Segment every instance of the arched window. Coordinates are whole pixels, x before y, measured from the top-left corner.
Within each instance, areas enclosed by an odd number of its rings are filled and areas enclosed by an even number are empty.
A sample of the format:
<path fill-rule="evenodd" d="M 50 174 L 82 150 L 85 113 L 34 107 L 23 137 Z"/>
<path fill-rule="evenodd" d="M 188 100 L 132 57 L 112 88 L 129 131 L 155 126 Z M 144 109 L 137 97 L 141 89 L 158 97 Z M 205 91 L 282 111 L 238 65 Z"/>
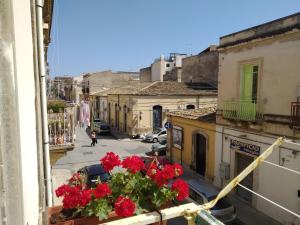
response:
<path fill-rule="evenodd" d="M 186 109 L 195 109 L 195 105 L 191 104 L 189 105 L 188 106 L 187 104 Z"/>
<path fill-rule="evenodd" d="M 154 105 L 156 106 L 153 106 L 153 130 L 157 130 L 155 129 L 160 128 L 162 127 L 162 106 L 158 105 Z"/>

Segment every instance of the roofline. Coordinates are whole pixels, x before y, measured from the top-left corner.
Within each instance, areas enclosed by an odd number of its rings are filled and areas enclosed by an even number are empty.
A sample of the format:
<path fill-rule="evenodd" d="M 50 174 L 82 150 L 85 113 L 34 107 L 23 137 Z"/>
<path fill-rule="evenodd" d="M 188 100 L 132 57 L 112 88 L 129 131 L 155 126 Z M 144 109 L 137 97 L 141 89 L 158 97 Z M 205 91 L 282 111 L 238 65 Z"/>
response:
<path fill-rule="evenodd" d="M 239 31 L 226 35 L 220 37 L 220 39 L 231 36 L 237 34 L 247 31 L 258 28 L 258 27 L 262 27 L 262 26 L 266 25 L 283 20 L 296 16 L 300 16 L 300 12 L 298 12 L 287 16 L 276 19 L 262 24 L 258 25 Z"/>

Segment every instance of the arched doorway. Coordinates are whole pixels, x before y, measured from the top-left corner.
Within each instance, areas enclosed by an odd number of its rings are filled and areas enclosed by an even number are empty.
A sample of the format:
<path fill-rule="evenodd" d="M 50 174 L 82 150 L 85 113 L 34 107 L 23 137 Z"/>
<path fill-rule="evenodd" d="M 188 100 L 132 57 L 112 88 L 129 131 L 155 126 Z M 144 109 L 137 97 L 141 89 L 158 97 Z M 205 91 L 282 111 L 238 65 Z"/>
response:
<path fill-rule="evenodd" d="M 111 126 L 111 103 L 108 103 L 108 121 Z"/>
<path fill-rule="evenodd" d="M 162 127 L 162 106 L 158 105 L 154 105 L 156 106 L 153 106 L 153 130 L 155 130 Z"/>
<path fill-rule="evenodd" d="M 124 131 L 126 134 L 127 130 L 127 107 L 125 104 L 123 110 L 123 115 L 124 127 Z"/>
<path fill-rule="evenodd" d="M 189 105 L 188 106 L 187 104 L 186 109 L 195 109 L 195 105 L 191 104 Z"/>
<path fill-rule="evenodd" d="M 205 176 L 206 168 L 206 159 L 207 143 L 207 139 L 204 135 L 200 133 L 196 133 L 195 135 L 194 133 L 194 156 L 196 160 L 195 161 L 195 169 L 197 173 L 203 176 Z"/>

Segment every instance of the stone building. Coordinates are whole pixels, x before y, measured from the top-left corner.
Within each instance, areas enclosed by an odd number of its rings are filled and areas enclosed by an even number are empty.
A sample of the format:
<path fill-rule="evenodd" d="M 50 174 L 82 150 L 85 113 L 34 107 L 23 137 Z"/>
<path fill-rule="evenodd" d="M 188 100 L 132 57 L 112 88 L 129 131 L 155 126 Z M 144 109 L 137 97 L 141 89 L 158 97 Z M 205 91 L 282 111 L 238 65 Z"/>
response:
<path fill-rule="evenodd" d="M 208 83 L 213 86 L 217 87 L 218 76 L 219 60 L 217 48 L 214 44 L 209 47 L 197 55 L 187 57 L 182 60 L 182 70 L 180 74 L 180 78 L 177 74 L 174 74 L 180 82 L 189 83 Z"/>
<path fill-rule="evenodd" d="M 299 129 L 300 121 L 300 99 L 300 12 L 286 17 L 221 37 L 218 49 L 219 53 L 219 75 L 217 120 L 215 177 L 214 182 L 221 187 L 225 185 L 262 153 L 279 137 L 286 137 L 293 141 L 284 144 L 275 150 L 267 160 L 278 167 L 264 163 L 257 169 L 243 180 L 241 184 L 250 189 L 295 212 L 300 212 L 299 197 L 299 175 L 287 171 L 280 167 L 300 171 L 300 133 Z M 236 194 L 260 211 L 272 217 L 283 224 L 298 224 L 300 221 L 294 216 L 271 204 L 239 186 L 236 190 Z"/>
<path fill-rule="evenodd" d="M 189 88 L 184 84 L 176 82 L 161 82 L 157 81 L 152 83 L 143 82 L 133 85 L 129 85 L 118 88 L 111 89 L 107 94 L 107 98 L 108 104 L 107 109 L 108 117 L 108 121 L 113 131 L 125 133 L 131 135 L 136 134 L 140 134 L 154 130 L 163 127 L 167 119 L 166 112 L 182 109 L 189 109 L 202 107 L 204 105 L 216 104 L 217 91 L 194 90 Z"/>
<path fill-rule="evenodd" d="M 90 73 L 83 75 L 82 88 L 82 92 L 87 95 L 89 95 L 100 91 L 113 85 L 119 85 L 126 84 L 128 81 L 139 80 L 139 73 L 137 72 L 126 72 L 122 71 L 116 72 L 109 70 L 110 71 L 106 71 L 94 73 Z"/>

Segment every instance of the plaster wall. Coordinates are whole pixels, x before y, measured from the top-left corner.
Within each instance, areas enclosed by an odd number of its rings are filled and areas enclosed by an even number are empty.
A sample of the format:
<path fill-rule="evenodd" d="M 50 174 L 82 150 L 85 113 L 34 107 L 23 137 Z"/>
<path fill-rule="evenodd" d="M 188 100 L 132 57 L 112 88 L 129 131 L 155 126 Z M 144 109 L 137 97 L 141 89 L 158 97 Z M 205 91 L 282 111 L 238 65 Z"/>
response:
<path fill-rule="evenodd" d="M 248 62 L 255 61 L 259 62 L 260 67 L 259 71 L 258 90 L 258 103 L 259 111 L 264 114 L 290 115 L 290 103 L 297 100 L 297 91 L 299 90 L 300 82 L 300 69 L 299 65 L 300 59 L 300 32 L 295 31 L 265 40 L 251 43 L 244 45 L 221 50 L 219 54 L 219 88 L 218 109 L 223 109 L 223 104 L 224 100 L 232 100 L 240 98 L 239 97 L 240 64 Z"/>
<path fill-rule="evenodd" d="M 295 212 L 300 212 L 300 202 L 297 193 L 300 183 L 299 176 L 296 174 L 262 162 L 259 167 L 253 172 L 253 191 L 254 191 Z M 232 129 L 220 126 L 217 126 L 216 143 L 216 155 L 215 176 L 220 185 L 224 186 L 230 181 L 220 178 L 219 167 L 220 169 L 220 163 L 225 162 L 230 164 L 230 179 L 233 179 L 236 175 L 236 154 L 241 154 L 230 148 L 230 139 L 241 141 L 240 142 L 252 144 L 260 147 L 262 154 L 276 139 L 276 137 Z M 280 147 L 276 147 L 271 155 L 266 159 L 268 161 L 281 166 L 298 171 L 300 171 L 300 147 L 299 143 L 285 143 Z M 290 214 L 260 198 L 253 196 L 252 205 L 257 209 L 270 216 L 283 224 L 297 224 L 295 217 Z"/>
<path fill-rule="evenodd" d="M 214 180 L 215 160 L 215 124 L 201 121 L 199 120 L 193 120 L 174 116 L 170 116 L 169 119 L 173 126 L 177 126 L 183 128 L 183 149 L 181 150 L 171 145 L 172 156 L 172 160 L 181 163 L 181 152 L 182 154 L 182 161 L 185 165 L 190 166 L 195 166 L 196 161 L 194 149 L 196 144 L 193 139 L 193 135 L 198 133 L 198 132 L 207 137 L 206 163 L 206 168 L 205 177 L 210 180 Z M 168 131 L 168 135 L 172 135 L 172 130 Z"/>

